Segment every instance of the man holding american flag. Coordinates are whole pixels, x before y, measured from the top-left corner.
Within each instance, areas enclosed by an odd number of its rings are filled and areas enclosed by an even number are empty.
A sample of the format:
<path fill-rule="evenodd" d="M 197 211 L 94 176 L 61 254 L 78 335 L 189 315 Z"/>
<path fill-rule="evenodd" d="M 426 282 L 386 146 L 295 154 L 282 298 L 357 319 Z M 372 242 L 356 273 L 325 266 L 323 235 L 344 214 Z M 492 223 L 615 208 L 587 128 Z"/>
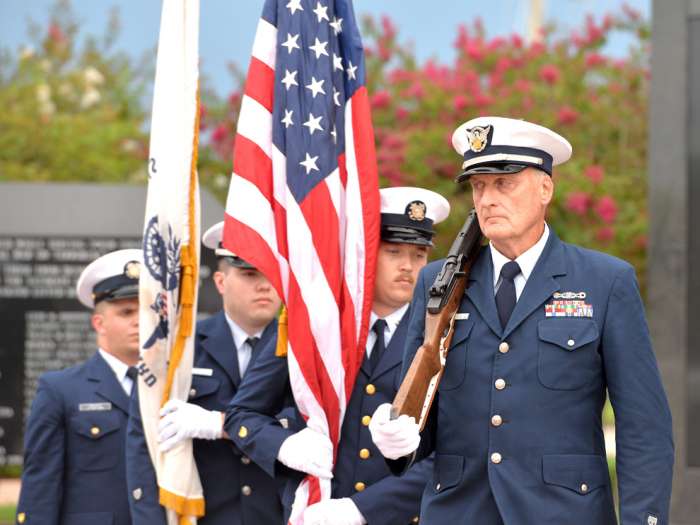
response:
<path fill-rule="evenodd" d="M 268 345 L 248 372 L 228 410 L 225 428 L 238 447 L 270 475 L 284 476 L 288 467 L 295 471 L 290 477 L 283 498 L 287 514 L 294 514 L 298 502 L 292 503 L 297 486 L 305 474 L 332 479 L 331 497 L 308 507 L 302 516 L 304 525 L 361 525 L 365 524 L 404 525 L 417 520 L 421 495 L 431 471 L 432 460 L 419 462 L 402 478 L 392 477 L 385 461 L 372 442 L 368 428 L 372 413 L 380 404 L 392 401 L 398 389 L 410 301 L 418 273 L 426 264 L 432 243 L 433 225 L 447 217 L 450 205 L 441 195 L 421 188 L 398 187 L 381 190 L 381 242 L 377 261 L 371 319 L 372 333 L 367 339 L 365 355 L 348 404 L 333 468 L 333 446 L 327 437 L 308 427 L 297 432 L 279 425 L 274 415 L 281 410 L 291 389 L 287 359 L 276 355 L 275 345 Z M 296 423 L 303 427 L 303 419 Z"/>

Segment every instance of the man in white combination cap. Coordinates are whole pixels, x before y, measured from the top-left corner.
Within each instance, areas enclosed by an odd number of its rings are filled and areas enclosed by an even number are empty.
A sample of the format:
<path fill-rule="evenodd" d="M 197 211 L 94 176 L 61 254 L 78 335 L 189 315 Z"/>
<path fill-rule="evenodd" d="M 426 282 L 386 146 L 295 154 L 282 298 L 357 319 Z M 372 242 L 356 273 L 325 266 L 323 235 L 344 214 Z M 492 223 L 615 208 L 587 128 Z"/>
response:
<path fill-rule="evenodd" d="M 344 418 L 334 466 L 330 439 L 306 427 L 299 414 L 293 428 L 282 428 L 275 420 L 274 415 L 291 395 L 287 359 L 276 355 L 274 346 L 268 345 L 249 372 L 227 411 L 226 428 L 235 443 L 270 475 L 290 477 L 282 496 L 286 514 L 290 513 L 296 488 L 306 473 L 332 479 L 332 497 L 307 508 L 304 514 L 304 525 L 406 525 L 417 519 L 421 494 L 429 476 L 431 462 L 427 460 L 415 464 L 403 478 L 393 477 L 380 453 L 371 441 L 368 427 L 372 414 L 377 406 L 393 399 L 397 391 L 409 314 L 409 306 L 418 273 L 426 265 L 433 243 L 434 225 L 444 220 L 449 212 L 449 203 L 443 196 L 429 190 L 411 187 L 380 189 L 381 213 L 381 241 L 378 253 L 370 327 L 365 356 L 357 376 Z"/>
<path fill-rule="evenodd" d="M 129 249 L 109 253 L 97 259 L 84 269 L 77 282 L 77 297 L 84 306 L 92 310 L 91 324 L 96 333 L 97 352 L 86 362 L 64 370 L 46 373 L 39 378 L 39 384 L 28 421 L 25 436 L 25 454 L 21 493 L 16 516 L 16 523 L 111 523 L 118 525 L 131 525 L 127 495 L 124 445 L 130 395 L 136 375 L 135 365 L 139 356 L 138 306 L 138 281 L 142 257 L 141 250 Z"/>
<path fill-rule="evenodd" d="M 600 416 L 608 393 L 616 415 L 617 471 L 621 524 L 667 525 L 673 462 L 671 416 L 651 344 L 634 269 L 621 259 L 561 242 L 544 220 L 554 193 L 551 168 L 568 160 L 572 150 L 567 140 L 547 128 L 520 120 L 485 116 L 466 122 L 454 131 L 453 146 L 464 159 L 458 181 L 469 182 L 480 228 L 490 242 L 481 250 L 471 270 L 439 390 L 423 434 L 419 434 L 417 424 L 405 415 L 391 421 L 388 404 L 379 407 L 369 427 L 374 441 L 396 474 L 429 453 L 435 453 L 435 470 L 422 498 L 421 521 L 431 524 L 520 524 L 617 525 Z M 404 365 L 406 371 L 423 339 L 428 291 L 443 263 L 437 260 L 422 271 L 413 298 Z"/>
<path fill-rule="evenodd" d="M 205 497 L 205 516 L 197 521 L 203 525 L 277 525 L 282 519 L 277 483 L 239 450 L 225 434 L 223 428 L 223 413 L 264 344 L 276 341 L 278 314 L 281 302 L 270 282 L 254 267 L 222 246 L 223 221 L 206 230 L 202 238 L 203 245 L 216 253 L 218 267 L 212 278 L 222 298 L 222 310 L 197 324 L 191 388 L 188 401 L 171 400 L 162 408 L 159 432 L 160 450 L 168 450 L 184 439 L 194 439 L 193 450 Z M 133 398 L 132 411 L 127 439 L 128 451 L 127 459 L 128 481 L 131 496 L 133 525 L 150 525 L 165 524 L 165 515 L 159 504 L 155 475 L 144 439 L 137 398 Z"/>

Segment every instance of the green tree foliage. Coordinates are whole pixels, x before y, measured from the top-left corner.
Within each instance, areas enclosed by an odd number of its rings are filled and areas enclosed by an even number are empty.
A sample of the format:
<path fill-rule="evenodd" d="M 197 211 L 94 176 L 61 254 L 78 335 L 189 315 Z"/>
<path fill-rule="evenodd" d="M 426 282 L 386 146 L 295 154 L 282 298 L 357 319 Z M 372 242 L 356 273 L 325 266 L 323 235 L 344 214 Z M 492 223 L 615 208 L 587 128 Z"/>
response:
<path fill-rule="evenodd" d="M 145 125 L 144 96 L 153 76 L 152 57 L 136 63 L 126 55 L 112 50 L 120 27 L 118 16 L 114 10 L 103 37 L 79 37 L 79 26 L 67 0 L 61 0 L 53 7 L 48 27 L 43 28 L 31 22 L 32 45 L 16 51 L 4 50 L 0 62 L 0 125 L 0 180 L 48 181 L 86 181 L 117 182 L 146 180 L 147 136 Z"/>
<path fill-rule="evenodd" d="M 564 35 L 549 26 L 537 42 L 525 43 L 520 36 L 488 38 L 479 21 L 458 28 L 454 43 L 457 53 L 453 63 L 418 62 L 410 46 L 402 43 L 390 18 L 364 20 L 368 89 L 371 97 L 381 185 L 416 185 L 435 189 L 450 199 L 454 212 L 440 229 L 437 256 L 445 252 L 471 204 L 470 187 L 452 183 L 461 161 L 451 145 L 451 132 L 462 122 L 478 115 L 496 115 L 523 118 L 551 127 L 567 137 L 574 147 L 573 160 L 555 170 L 556 196 L 547 219 L 564 239 L 623 257 L 635 265 L 644 286 L 647 221 L 647 124 L 649 32 L 648 23 L 627 7 L 621 13 L 596 19 L 589 17 L 581 28 Z M 34 46 L 3 54 L 0 64 L 0 180 L 75 180 L 109 182 L 145 180 L 148 143 L 147 128 L 155 51 L 138 63 L 112 49 L 120 25 L 115 12 L 102 37 L 78 38 L 79 29 L 67 0 L 57 2 L 47 28 L 33 27 Z M 228 185 L 241 93 L 238 89 L 222 100 L 207 88 L 203 78 L 199 162 L 200 183 L 224 201 Z M 606 57 L 602 50 L 612 34 L 626 34 L 632 44 L 625 58 Z M 243 75 L 235 67 L 232 74 L 243 84 Z"/>
<path fill-rule="evenodd" d="M 445 251 L 472 204 L 468 183 L 459 187 L 452 182 L 462 161 L 451 146 L 451 133 L 461 123 L 476 116 L 493 115 L 521 118 L 547 126 L 567 137 L 573 146 L 573 160 L 555 169 L 556 196 L 547 219 L 564 240 L 617 255 L 633 263 L 644 283 L 647 230 L 647 126 L 649 27 L 638 13 L 625 6 L 620 14 L 603 16 L 599 21 L 589 16 L 581 28 L 562 36 L 552 26 L 543 31 L 541 39 L 528 45 L 516 34 L 506 38 L 487 38 L 480 22 L 460 27 L 454 43 L 458 55 L 452 64 L 440 64 L 431 60 L 419 65 L 409 47 L 400 44 L 396 29 L 389 18 L 365 20 L 368 78 L 377 143 L 379 171 L 385 185 L 417 185 L 435 189 L 449 198 L 454 209 L 446 226 L 442 227 L 438 245 Z M 605 57 L 602 48 L 613 34 L 626 35 L 632 44 L 625 58 Z"/>
<path fill-rule="evenodd" d="M 451 146 L 451 133 L 461 123 L 476 116 L 493 115 L 521 118 L 548 126 L 566 136 L 573 146 L 573 160 L 555 169 L 556 194 L 547 219 L 564 240 L 620 256 L 635 265 L 644 289 L 647 235 L 647 122 L 649 38 L 649 24 L 631 9 L 625 6 L 620 14 L 609 14 L 598 20 L 588 16 L 582 27 L 564 36 L 552 26 L 545 29 L 540 40 L 528 44 L 519 36 L 488 38 L 480 22 L 459 26 L 454 43 L 457 53 L 454 63 L 418 62 L 410 46 L 402 44 L 391 18 L 364 18 L 364 26 L 368 89 L 371 99 L 381 185 L 415 185 L 434 189 L 447 197 L 452 205 L 451 217 L 439 229 L 436 255 L 443 255 L 472 205 L 469 184 L 453 184 L 462 160 Z M 207 160 L 205 171 L 220 173 L 210 179 L 219 195 L 225 195 L 241 96 L 238 90 L 202 118 L 205 137 L 203 158 Z M 602 51 L 612 34 L 629 37 L 630 50 L 624 58 L 607 57 Z"/>

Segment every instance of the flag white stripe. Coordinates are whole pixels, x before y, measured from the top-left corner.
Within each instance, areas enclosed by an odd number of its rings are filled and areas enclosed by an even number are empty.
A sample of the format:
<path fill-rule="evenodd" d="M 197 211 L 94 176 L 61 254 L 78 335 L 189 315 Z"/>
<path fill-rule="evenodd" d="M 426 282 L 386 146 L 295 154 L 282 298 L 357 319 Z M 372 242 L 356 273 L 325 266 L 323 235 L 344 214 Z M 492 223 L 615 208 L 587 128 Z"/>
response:
<path fill-rule="evenodd" d="M 272 157 L 271 149 L 272 147 L 272 115 L 267 109 L 254 99 L 244 94 L 242 100 L 237 132 L 241 135 L 257 144 L 268 157 Z"/>
<path fill-rule="evenodd" d="M 364 283 L 366 269 L 364 265 L 366 256 L 362 202 L 354 141 L 354 132 L 352 124 L 352 98 L 346 102 L 344 123 L 345 121 L 346 161 L 347 180 L 345 189 L 346 195 L 344 201 L 348 207 L 345 211 L 345 216 L 353 219 L 347 222 L 344 266 L 345 278 L 350 297 L 353 298 L 356 323 L 356 336 L 359 337 L 364 299 Z"/>
<path fill-rule="evenodd" d="M 252 52 L 252 56 L 263 62 L 274 71 L 276 60 L 276 52 L 277 28 L 265 20 L 261 18 L 258 23 Z"/>

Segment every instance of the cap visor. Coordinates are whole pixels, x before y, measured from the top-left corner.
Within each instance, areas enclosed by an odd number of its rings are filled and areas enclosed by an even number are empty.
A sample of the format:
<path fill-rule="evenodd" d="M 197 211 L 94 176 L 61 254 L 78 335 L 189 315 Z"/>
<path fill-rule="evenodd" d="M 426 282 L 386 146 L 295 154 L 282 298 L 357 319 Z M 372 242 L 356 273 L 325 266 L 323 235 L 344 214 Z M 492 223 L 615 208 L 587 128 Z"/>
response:
<path fill-rule="evenodd" d="M 528 167 L 529 165 L 508 163 L 499 163 L 497 164 L 479 165 L 471 167 L 456 177 L 455 182 L 460 183 L 466 181 L 473 175 L 483 175 L 506 174 L 518 173 Z"/>

